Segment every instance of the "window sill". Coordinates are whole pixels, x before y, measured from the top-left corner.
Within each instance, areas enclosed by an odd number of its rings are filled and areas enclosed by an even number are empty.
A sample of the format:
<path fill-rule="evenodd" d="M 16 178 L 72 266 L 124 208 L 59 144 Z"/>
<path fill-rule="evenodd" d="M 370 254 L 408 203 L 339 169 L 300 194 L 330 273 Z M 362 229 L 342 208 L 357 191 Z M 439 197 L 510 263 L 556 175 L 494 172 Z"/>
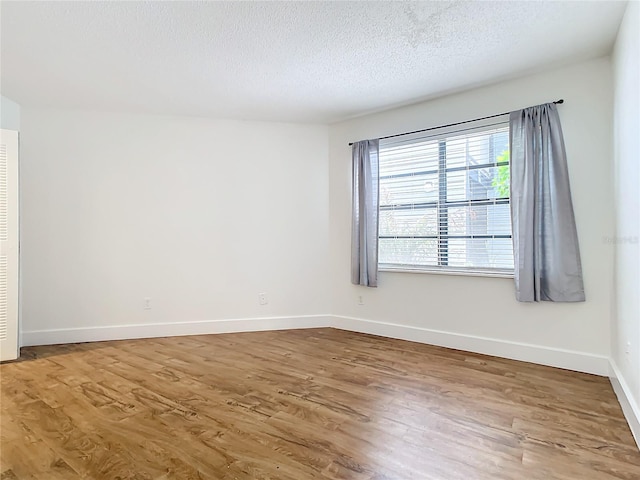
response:
<path fill-rule="evenodd" d="M 491 277 L 496 278 L 514 278 L 514 271 L 502 270 L 491 271 L 487 270 L 479 270 L 449 269 L 440 268 L 420 267 L 386 265 L 385 265 L 379 265 L 378 270 L 381 272 L 408 273 L 446 275 L 465 276 Z"/>

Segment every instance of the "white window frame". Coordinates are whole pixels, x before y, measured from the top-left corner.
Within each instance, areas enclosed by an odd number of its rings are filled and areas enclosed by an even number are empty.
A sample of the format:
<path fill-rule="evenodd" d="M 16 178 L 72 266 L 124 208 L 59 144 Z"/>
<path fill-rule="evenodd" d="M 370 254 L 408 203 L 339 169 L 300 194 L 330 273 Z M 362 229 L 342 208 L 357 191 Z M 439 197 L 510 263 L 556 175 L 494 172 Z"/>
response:
<path fill-rule="evenodd" d="M 473 122 L 467 122 L 463 125 L 454 125 L 416 133 L 398 136 L 380 140 L 381 161 L 383 161 L 383 151 L 385 147 L 397 146 L 403 144 L 410 144 L 418 141 L 444 139 L 458 133 L 464 133 L 481 132 L 508 125 L 509 114 Z M 505 269 L 474 267 L 451 267 L 442 265 L 436 266 L 397 264 L 387 264 L 379 262 L 378 269 L 383 272 L 418 273 L 490 277 L 507 278 L 513 278 L 514 274 L 513 268 Z M 440 158 L 438 175 L 440 182 L 442 178 L 441 175 L 446 175 L 447 170 L 446 163 L 446 158 Z M 507 201 L 500 200 L 495 203 L 510 203 L 510 196 Z M 440 259 L 440 245 L 438 247 L 438 256 Z M 445 169 L 442 173 L 443 164 Z M 441 240 L 438 238 L 439 245 Z"/>

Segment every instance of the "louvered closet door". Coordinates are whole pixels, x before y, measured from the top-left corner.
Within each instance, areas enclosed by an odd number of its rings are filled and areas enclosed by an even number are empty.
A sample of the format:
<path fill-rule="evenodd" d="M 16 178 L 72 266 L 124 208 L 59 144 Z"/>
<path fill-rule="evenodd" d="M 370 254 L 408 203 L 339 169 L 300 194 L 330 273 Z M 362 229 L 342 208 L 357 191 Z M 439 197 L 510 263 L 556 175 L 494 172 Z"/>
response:
<path fill-rule="evenodd" d="M 0 361 L 16 359 L 18 355 L 18 131 L 0 130 Z"/>

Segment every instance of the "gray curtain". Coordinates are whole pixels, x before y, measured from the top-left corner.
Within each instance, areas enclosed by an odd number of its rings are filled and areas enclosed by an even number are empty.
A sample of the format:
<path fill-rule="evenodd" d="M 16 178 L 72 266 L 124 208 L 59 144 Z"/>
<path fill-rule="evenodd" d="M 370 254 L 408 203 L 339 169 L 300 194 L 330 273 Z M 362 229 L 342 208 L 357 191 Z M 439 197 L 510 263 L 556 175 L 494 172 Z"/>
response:
<path fill-rule="evenodd" d="M 555 104 L 545 104 L 510 113 L 511 197 L 516 296 L 517 300 L 524 302 L 542 301 L 565 302 L 577 302 L 585 300 L 582 271 L 562 130 Z"/>
<path fill-rule="evenodd" d="M 352 145 L 352 242 L 351 267 L 351 280 L 353 284 L 373 287 L 377 287 L 378 263 L 378 219 L 379 197 L 379 140 L 363 140 Z"/>

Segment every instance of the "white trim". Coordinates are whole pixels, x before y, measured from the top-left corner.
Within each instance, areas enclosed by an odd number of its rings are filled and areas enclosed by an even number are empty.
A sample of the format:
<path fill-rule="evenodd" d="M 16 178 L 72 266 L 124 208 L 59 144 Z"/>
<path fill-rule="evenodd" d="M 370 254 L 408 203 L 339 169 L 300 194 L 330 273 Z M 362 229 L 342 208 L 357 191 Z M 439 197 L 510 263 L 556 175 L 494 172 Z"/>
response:
<path fill-rule="evenodd" d="M 43 345 L 143 338 L 243 332 L 330 327 L 332 323 L 332 317 L 328 315 L 302 315 L 296 316 L 250 318 L 164 323 L 119 325 L 31 331 L 25 331 L 22 335 L 23 346 Z"/>
<path fill-rule="evenodd" d="M 604 376 L 608 376 L 610 372 L 609 361 L 607 357 L 587 353 L 449 332 L 375 321 L 352 317 L 325 315 L 291 316 L 212 320 L 200 321 L 146 324 L 137 324 L 30 331 L 22 332 L 23 346 L 44 345 L 158 337 L 242 332 L 332 327 L 338 329 L 366 333 L 484 354 L 545 365 Z"/>
<path fill-rule="evenodd" d="M 333 328 L 372 334 L 472 352 L 555 367 L 603 376 L 609 376 L 609 357 L 589 353 L 496 339 L 389 323 L 367 320 L 359 318 L 340 316 L 334 316 Z"/>
<path fill-rule="evenodd" d="M 613 359 L 610 359 L 610 369 L 609 376 L 614 392 L 615 392 L 623 412 L 637 445 L 640 449 L 640 407 L 634 398 L 628 385 L 616 363 Z"/>
<path fill-rule="evenodd" d="M 495 271 L 478 269 L 453 269 L 438 267 L 432 267 L 426 266 L 422 267 L 405 265 L 379 264 L 378 272 L 410 273 L 446 275 L 469 276 L 474 276 L 494 278 L 514 278 L 513 270 L 509 271 L 503 270 L 493 270 Z"/>

